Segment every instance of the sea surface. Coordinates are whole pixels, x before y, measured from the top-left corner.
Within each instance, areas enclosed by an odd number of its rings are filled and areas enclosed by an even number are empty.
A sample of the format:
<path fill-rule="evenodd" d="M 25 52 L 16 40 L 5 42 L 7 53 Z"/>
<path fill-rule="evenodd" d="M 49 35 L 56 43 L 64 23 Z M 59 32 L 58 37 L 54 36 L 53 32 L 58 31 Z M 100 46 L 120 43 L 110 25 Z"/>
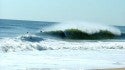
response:
<path fill-rule="evenodd" d="M 48 28 L 50 31 L 52 27 L 58 25 L 59 23 L 60 22 L 55 22 L 35 21 L 15 20 L 0 19 L 0 70 L 46 70 L 75 70 L 94 69 L 112 68 L 116 68 L 125 67 L 125 33 L 125 26 L 112 26 L 120 30 L 121 34 L 120 36 L 115 39 L 94 40 L 76 40 L 64 39 L 60 39 L 53 37 L 44 36 L 41 32 L 42 32 Z"/>

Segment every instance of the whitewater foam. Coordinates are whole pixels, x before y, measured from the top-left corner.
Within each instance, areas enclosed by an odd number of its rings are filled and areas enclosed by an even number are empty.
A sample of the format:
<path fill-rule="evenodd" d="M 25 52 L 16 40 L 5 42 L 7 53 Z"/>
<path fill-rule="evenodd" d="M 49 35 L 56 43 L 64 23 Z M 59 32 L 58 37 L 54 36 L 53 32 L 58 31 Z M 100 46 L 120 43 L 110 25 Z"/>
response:
<path fill-rule="evenodd" d="M 44 31 L 58 31 L 59 30 L 63 31 L 67 29 L 78 29 L 87 33 L 91 34 L 99 32 L 101 30 L 106 30 L 111 32 L 116 35 L 121 35 L 121 34 L 120 30 L 112 26 L 106 25 L 95 23 L 84 22 L 78 21 L 69 21 L 67 22 L 63 22 L 56 25 L 52 26 L 48 28 L 45 28 Z"/>
<path fill-rule="evenodd" d="M 70 42 L 58 40 L 50 39 L 43 40 L 39 42 L 34 42 L 26 41 L 16 38 L 10 39 L 12 38 L 3 38 L 5 39 L 1 39 L 0 42 L 0 51 L 3 52 L 9 52 L 14 51 L 12 52 L 19 51 L 35 51 L 50 50 L 59 50 L 63 49 L 78 50 L 91 50 L 106 49 L 125 49 L 125 42 L 104 42 L 100 41 L 96 42 Z"/>

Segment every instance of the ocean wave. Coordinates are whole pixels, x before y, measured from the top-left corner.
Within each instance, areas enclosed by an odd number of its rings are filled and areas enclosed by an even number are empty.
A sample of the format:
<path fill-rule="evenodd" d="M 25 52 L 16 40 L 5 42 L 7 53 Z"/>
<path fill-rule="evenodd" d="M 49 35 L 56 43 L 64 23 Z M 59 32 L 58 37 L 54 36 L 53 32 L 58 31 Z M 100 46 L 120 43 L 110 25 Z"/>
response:
<path fill-rule="evenodd" d="M 71 42 L 59 40 L 49 39 L 44 40 L 37 42 L 24 41 L 18 38 L 12 38 L 14 39 L 10 38 L 3 38 L 5 39 L 0 39 L 0 52 L 11 52 L 26 51 L 35 51 L 50 50 L 61 50 L 65 49 L 74 50 L 91 50 L 106 49 L 123 49 L 121 50 L 125 49 L 125 42 L 103 42 L 99 41 L 95 42 Z"/>
<path fill-rule="evenodd" d="M 77 29 L 81 31 L 85 32 L 89 34 L 97 33 L 101 31 L 100 30 L 108 31 L 111 32 L 116 35 L 121 35 L 121 31 L 115 27 L 107 25 L 105 25 L 97 23 L 93 23 L 78 21 L 68 21 L 70 22 L 65 22 L 59 23 L 50 27 L 44 29 L 43 31 L 64 31 L 68 29 Z"/>
<path fill-rule="evenodd" d="M 65 41 L 63 41 L 67 39 L 56 40 L 56 38 L 50 38 L 45 34 L 43 34 L 50 31 L 53 35 L 54 30 L 55 32 L 55 34 L 60 36 L 61 34 L 61 37 L 69 37 L 71 39 L 70 37 L 82 37 L 83 34 L 86 35 L 91 39 L 93 39 L 90 37 L 97 37 L 94 39 L 108 37 L 109 40 L 110 35 L 114 37 L 114 35 L 117 36 L 121 35 L 121 32 L 117 28 L 110 26 L 92 24 L 84 22 L 68 22 L 66 23 L 55 24 L 52 26 L 46 27 L 42 29 L 39 33 L 33 32 L 35 34 L 30 34 L 22 35 L 18 37 L 16 37 L 10 38 L 12 37 L 6 38 L 0 38 L 0 52 L 9 52 L 28 51 L 34 51 L 51 50 L 61 50 L 65 49 L 74 50 L 90 50 L 107 49 L 125 49 L 125 42 L 103 42 L 100 40 L 99 40 L 95 42 L 87 42 L 86 40 L 81 42 L 77 42 L 78 41 L 74 40 L 75 42 Z M 122 35 L 123 37 L 125 36 L 123 35 Z M 25 29 L 24 31 L 26 31 Z M 9 33 L 8 34 L 9 36 Z M 81 34 L 82 33 L 82 35 Z"/>

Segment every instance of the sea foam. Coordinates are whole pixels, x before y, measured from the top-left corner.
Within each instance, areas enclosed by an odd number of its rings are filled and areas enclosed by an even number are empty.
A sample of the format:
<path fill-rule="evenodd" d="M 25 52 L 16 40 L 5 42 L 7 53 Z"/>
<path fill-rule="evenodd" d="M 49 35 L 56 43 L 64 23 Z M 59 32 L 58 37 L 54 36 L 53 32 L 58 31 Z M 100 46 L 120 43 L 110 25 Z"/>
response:
<path fill-rule="evenodd" d="M 25 41 L 18 38 L 10 39 L 12 38 L 3 38 L 5 39 L 0 39 L 0 52 L 11 52 L 26 51 L 35 51 L 50 50 L 62 50 L 66 49 L 73 50 L 91 50 L 106 49 L 120 49 L 124 50 L 125 48 L 125 42 L 104 42 L 100 41 L 94 42 L 88 42 L 90 41 L 86 42 L 88 41 L 80 42 L 73 42 L 57 40 L 51 39 L 47 39 L 39 42 L 35 42 Z"/>

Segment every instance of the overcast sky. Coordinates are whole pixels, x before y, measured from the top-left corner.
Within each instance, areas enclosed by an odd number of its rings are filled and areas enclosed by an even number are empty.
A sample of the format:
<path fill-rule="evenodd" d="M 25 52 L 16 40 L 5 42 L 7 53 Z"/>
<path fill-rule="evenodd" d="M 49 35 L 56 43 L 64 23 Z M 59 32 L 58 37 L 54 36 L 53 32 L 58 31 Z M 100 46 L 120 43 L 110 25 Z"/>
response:
<path fill-rule="evenodd" d="M 0 18 L 3 19 L 15 19 L 32 20 L 50 21 L 69 21 L 76 20 L 85 21 L 96 22 L 108 24 L 117 25 L 125 25 L 125 0 L 0 0 Z"/>

